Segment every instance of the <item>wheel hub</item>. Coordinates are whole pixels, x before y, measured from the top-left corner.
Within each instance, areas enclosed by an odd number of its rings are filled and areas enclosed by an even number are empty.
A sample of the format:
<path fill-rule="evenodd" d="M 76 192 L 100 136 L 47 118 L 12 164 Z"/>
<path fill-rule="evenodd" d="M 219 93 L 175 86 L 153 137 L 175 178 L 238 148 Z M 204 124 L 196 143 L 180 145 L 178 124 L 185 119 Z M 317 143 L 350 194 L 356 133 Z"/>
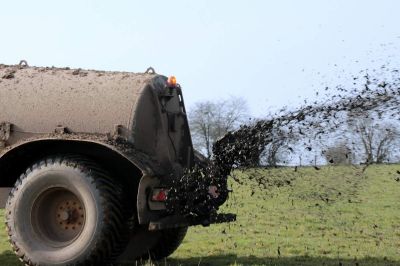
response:
<path fill-rule="evenodd" d="M 86 214 L 84 206 L 80 199 L 72 192 L 64 188 L 51 188 L 39 195 L 33 206 L 32 213 L 32 225 L 38 236 L 46 240 L 50 240 L 53 246 L 66 246 L 77 238 L 84 229 Z"/>
<path fill-rule="evenodd" d="M 73 200 L 65 200 L 59 204 L 56 213 L 56 219 L 59 226 L 59 227 L 64 229 L 65 230 L 72 230 L 74 231 L 79 230 L 82 228 L 85 218 L 85 213 L 80 203 L 80 202 Z"/>

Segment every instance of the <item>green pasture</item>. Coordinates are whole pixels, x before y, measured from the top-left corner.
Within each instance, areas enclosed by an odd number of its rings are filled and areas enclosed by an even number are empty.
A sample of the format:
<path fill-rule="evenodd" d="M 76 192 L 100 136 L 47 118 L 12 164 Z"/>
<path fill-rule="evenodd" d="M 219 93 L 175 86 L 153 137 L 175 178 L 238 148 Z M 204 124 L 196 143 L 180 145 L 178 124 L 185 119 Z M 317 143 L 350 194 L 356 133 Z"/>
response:
<path fill-rule="evenodd" d="M 348 166 L 338 166 L 324 167 L 319 170 L 312 168 L 299 168 L 295 172 L 293 168 L 255 169 L 234 173 L 242 184 L 231 182 L 234 192 L 221 211 L 237 213 L 238 217 L 236 223 L 215 225 L 208 227 L 192 227 L 182 245 L 168 260 L 153 263 L 159 265 L 296 265 L 360 265 L 400 265 L 400 182 L 395 180 L 400 176 L 395 172 L 400 169 L 400 165 L 373 165 L 364 170 L 360 167 Z M 0 265 L 20 265 L 9 247 L 3 223 L 0 229 Z M 153 264 L 139 262 L 131 265 Z M 0 219 L 4 219 L 2 210 Z"/>

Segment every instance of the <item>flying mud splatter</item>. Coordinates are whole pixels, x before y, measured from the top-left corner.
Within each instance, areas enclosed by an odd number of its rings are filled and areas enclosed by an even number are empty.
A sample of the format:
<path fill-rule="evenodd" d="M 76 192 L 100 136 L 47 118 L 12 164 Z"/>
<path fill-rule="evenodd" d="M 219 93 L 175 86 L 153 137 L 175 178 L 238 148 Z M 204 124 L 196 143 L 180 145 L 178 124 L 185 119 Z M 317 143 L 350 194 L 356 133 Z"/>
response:
<path fill-rule="evenodd" d="M 380 119 L 390 118 L 400 120 L 400 76 L 398 70 L 381 67 L 385 74 L 379 78 L 373 78 L 368 74 L 364 74 L 362 79 L 355 77 L 353 81 L 354 88 L 347 89 L 340 87 L 324 89 L 326 98 L 309 104 L 305 104 L 296 110 L 291 110 L 284 108 L 268 119 L 256 121 L 251 124 L 242 126 L 236 131 L 230 132 L 220 139 L 213 147 L 213 156 L 208 165 L 197 166 L 178 180 L 175 180 L 170 193 L 167 205 L 170 212 L 177 212 L 184 215 L 206 216 L 216 212 L 219 206 L 225 202 L 228 195 L 227 184 L 229 175 L 239 183 L 242 182 L 230 174 L 234 169 L 251 167 L 258 159 L 265 146 L 272 142 L 280 130 L 284 130 L 303 139 L 316 140 L 328 135 L 333 132 L 340 132 L 344 124 L 353 119 L 363 117 L 374 117 Z M 216 198 L 208 192 L 210 186 L 215 186 L 220 197 Z M 306 150 L 310 151 L 314 148 L 309 146 L 309 142 L 304 142 Z M 257 181 L 262 184 L 268 180 L 259 177 Z M 292 152 L 290 146 L 288 152 Z M 320 169 L 315 166 L 316 170 Z"/>

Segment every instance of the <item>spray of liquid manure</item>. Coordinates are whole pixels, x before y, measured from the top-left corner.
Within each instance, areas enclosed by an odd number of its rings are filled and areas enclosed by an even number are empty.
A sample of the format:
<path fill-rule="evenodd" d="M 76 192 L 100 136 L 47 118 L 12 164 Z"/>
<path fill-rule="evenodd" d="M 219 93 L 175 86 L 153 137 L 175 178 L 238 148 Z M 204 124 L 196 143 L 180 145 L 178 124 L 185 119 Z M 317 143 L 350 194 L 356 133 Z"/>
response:
<path fill-rule="evenodd" d="M 286 132 L 290 137 L 299 139 L 306 151 L 311 151 L 313 141 L 324 141 L 335 132 L 339 135 L 345 131 L 348 124 L 354 123 L 359 119 L 393 119 L 400 122 L 400 76 L 398 70 L 381 67 L 385 74 L 375 78 L 366 73 L 362 73 L 362 78 L 354 77 L 351 88 L 338 87 L 332 88 L 324 87 L 325 98 L 320 97 L 322 93 L 318 91 L 319 99 L 309 104 L 306 103 L 298 109 L 292 110 L 286 107 L 266 119 L 255 121 L 241 126 L 238 130 L 228 133 L 213 145 L 213 156 L 207 164 L 200 164 L 183 175 L 179 180 L 175 180 L 168 198 L 167 208 L 172 212 L 188 216 L 193 216 L 203 217 L 216 212 L 219 206 L 225 202 L 228 196 L 227 184 L 229 177 L 239 183 L 242 181 L 233 175 L 233 170 L 253 167 L 266 146 L 278 138 L 281 132 Z M 257 178 L 257 182 L 261 185 L 268 182 L 268 178 L 246 175 L 246 178 Z M 209 186 L 216 186 L 219 197 L 215 198 L 209 192 Z M 289 153 L 293 152 L 293 147 L 287 147 Z M 363 164 L 368 166 L 369 162 L 367 157 Z M 320 169 L 315 165 L 316 170 Z"/>

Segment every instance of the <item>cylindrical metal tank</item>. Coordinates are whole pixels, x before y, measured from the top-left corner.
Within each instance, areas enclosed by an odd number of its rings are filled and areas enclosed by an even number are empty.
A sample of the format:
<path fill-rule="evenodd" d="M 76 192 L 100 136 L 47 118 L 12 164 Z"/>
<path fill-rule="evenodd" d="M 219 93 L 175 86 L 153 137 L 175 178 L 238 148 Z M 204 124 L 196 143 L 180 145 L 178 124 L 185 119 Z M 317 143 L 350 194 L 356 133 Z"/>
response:
<path fill-rule="evenodd" d="M 177 162 L 188 165 L 192 151 L 190 135 L 180 87 L 172 88 L 167 86 L 167 77 L 153 73 L 115 72 L 62 68 L 48 67 L 30 67 L 24 65 L 0 65 L 0 124 L 12 125 L 12 133 L 8 132 L 6 145 L 10 146 L 21 140 L 38 135 L 57 133 L 59 129 L 85 138 L 85 134 L 118 136 L 132 144 L 138 149 L 162 164 L 169 162 Z"/>
<path fill-rule="evenodd" d="M 148 85 L 160 76 L 152 74 L 77 70 L 54 68 L 8 66 L 0 65 L 0 121 L 12 122 L 15 130 L 36 133 L 52 133 L 57 126 L 67 126 L 72 132 L 108 133 L 114 130 L 115 125 L 123 125 L 129 127 L 132 122 L 132 117 L 138 99 Z"/>

